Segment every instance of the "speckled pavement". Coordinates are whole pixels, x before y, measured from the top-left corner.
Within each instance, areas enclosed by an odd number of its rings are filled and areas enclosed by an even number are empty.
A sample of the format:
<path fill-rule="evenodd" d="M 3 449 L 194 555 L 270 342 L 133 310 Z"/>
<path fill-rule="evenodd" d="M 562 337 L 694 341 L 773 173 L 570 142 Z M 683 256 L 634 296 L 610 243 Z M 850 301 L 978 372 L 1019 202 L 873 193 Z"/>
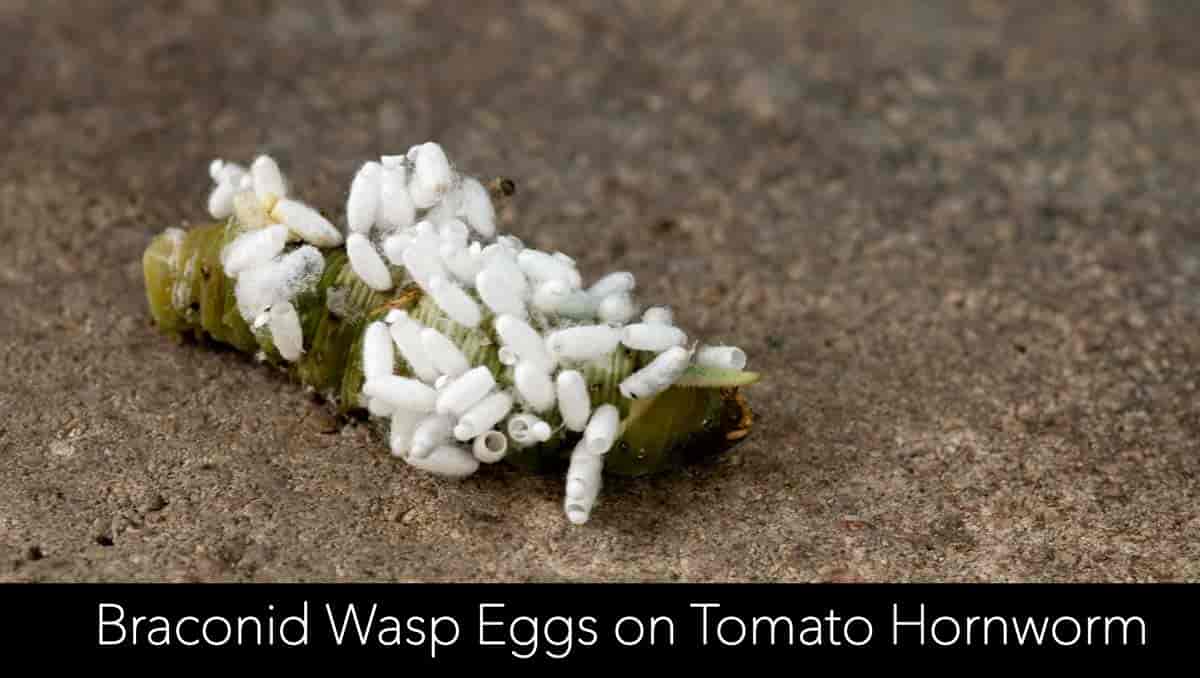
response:
<path fill-rule="evenodd" d="M 0 420 L 0 580 L 835 580 L 1195 580 L 1200 578 L 1200 143 L 1200 6 L 1187 2 L 651 2 L 167 3 L 0 0 Z M 738 343 L 767 378 L 747 392 L 759 424 L 731 455 L 653 479 L 609 479 L 590 524 L 573 528 L 561 514 L 561 478 L 492 467 L 461 483 L 425 476 L 391 459 L 363 425 L 339 426 L 294 383 L 236 353 L 171 343 L 152 328 L 142 288 L 139 254 L 157 231 L 204 218 L 208 160 L 275 153 L 304 199 L 340 217 L 351 174 L 364 159 L 436 138 L 466 172 L 514 177 L 519 190 L 502 226 L 541 247 L 570 252 L 589 276 L 620 268 L 636 273 L 642 300 L 673 304 L 679 323 L 697 337 Z"/>

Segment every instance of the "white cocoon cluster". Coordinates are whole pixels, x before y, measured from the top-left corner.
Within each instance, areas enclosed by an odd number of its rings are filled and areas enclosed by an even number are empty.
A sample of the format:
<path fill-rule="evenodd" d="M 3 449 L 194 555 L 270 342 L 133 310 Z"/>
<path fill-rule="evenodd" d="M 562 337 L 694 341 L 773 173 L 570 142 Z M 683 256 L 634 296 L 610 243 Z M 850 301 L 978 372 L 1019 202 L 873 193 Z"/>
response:
<path fill-rule="evenodd" d="M 471 366 L 468 360 L 456 344 L 436 329 L 426 327 L 420 331 L 420 339 L 426 354 L 440 373 L 452 376 L 457 376 L 466 372 Z"/>
<path fill-rule="evenodd" d="M 362 345 L 363 358 L 362 363 L 362 369 L 364 376 L 367 381 L 394 373 L 394 346 L 388 326 L 383 322 L 376 321 L 369 324 L 364 333 Z"/>
<path fill-rule="evenodd" d="M 340 231 L 327 219 L 314 209 L 296 200 L 282 197 L 271 210 L 271 217 L 284 224 L 294 233 L 304 240 L 319 247 L 334 247 L 342 244 L 343 237 Z"/>
<path fill-rule="evenodd" d="M 607 355 L 616 349 L 621 339 L 621 333 L 618 329 L 605 325 L 585 325 L 551 332 L 546 339 L 546 345 L 551 356 L 560 359 L 578 361 L 588 361 L 597 359 Z"/>
<path fill-rule="evenodd" d="M 586 449 L 592 453 L 598 455 L 606 454 L 611 448 L 615 442 L 619 431 L 620 418 L 618 409 L 611 404 L 605 403 L 596 408 L 587 424 L 584 434 L 583 441 L 586 445 Z"/>
<path fill-rule="evenodd" d="M 585 290 L 577 264 L 570 256 L 527 248 L 517 237 L 496 234 L 497 214 L 487 187 L 475 178 L 458 175 L 438 143 L 414 145 L 405 155 L 387 155 L 362 165 L 352 180 L 346 202 L 347 238 L 317 210 L 287 196 L 287 185 L 276 161 L 260 155 L 248 169 L 218 160 L 208 168 L 215 185 L 207 206 L 216 219 L 235 215 L 244 232 L 220 253 L 225 272 L 235 279 L 238 310 L 261 339 L 268 330 L 281 357 L 292 362 L 304 355 L 302 327 L 293 300 L 321 280 L 325 259 L 318 248 L 345 245 L 350 267 L 366 286 L 380 293 L 394 288 L 393 267 L 401 267 L 452 324 L 440 319 L 435 325 L 454 331 L 426 327 L 398 308 L 366 327 L 362 339 L 363 401 L 373 416 L 390 418 L 390 451 L 418 469 L 460 478 L 504 457 L 510 444 L 524 447 L 549 441 L 556 433 L 548 418 L 581 437 L 571 456 L 563 510 L 575 525 L 588 521 L 600 488 L 603 459 L 622 434 L 619 408 L 610 402 L 594 407 L 582 364 L 603 361 L 626 349 L 659 354 L 647 365 L 625 378 L 618 387 L 625 398 L 649 398 L 676 383 L 692 359 L 685 332 L 674 326 L 669 307 L 649 307 L 636 324 L 635 277 L 625 270 L 604 275 Z M 479 328 L 487 338 L 495 330 L 498 360 L 511 370 L 512 389 L 501 392 L 489 365 L 472 365 L 453 337 L 462 338 L 464 328 Z M 734 346 L 705 346 L 694 356 L 698 365 L 735 369 L 745 366 L 746 354 Z M 329 293 L 326 306 L 343 317 L 351 315 L 344 288 Z M 286 243 L 297 238 L 308 242 L 289 252 Z"/>
<path fill-rule="evenodd" d="M 428 293 L 441 310 L 454 321 L 463 326 L 473 328 L 478 326 L 482 318 L 481 312 L 478 305 L 460 286 L 440 275 L 435 275 L 428 279 Z"/>
<path fill-rule="evenodd" d="M 439 372 L 432 359 L 428 354 L 421 339 L 422 326 L 402 311 L 398 311 L 391 323 L 390 332 L 398 350 L 411 369 L 412 373 L 423 382 L 431 383 L 437 379 Z"/>
<path fill-rule="evenodd" d="M 410 158 L 413 162 L 414 172 L 409 185 L 409 192 L 416 207 L 423 209 L 433 206 L 451 187 L 453 180 L 453 171 L 441 146 L 432 141 L 415 147 L 410 153 Z"/>
<path fill-rule="evenodd" d="M 411 454 L 407 457 L 407 461 L 411 466 L 427 472 L 446 477 L 461 478 L 469 476 L 477 471 L 480 463 L 471 453 L 456 445 L 450 444 L 444 444 L 439 446 L 426 456 L 420 457 Z"/>
<path fill-rule="evenodd" d="M 385 165 L 381 171 L 380 176 L 378 220 L 385 228 L 391 230 L 410 227 L 415 221 L 416 208 L 409 194 L 407 186 L 407 168 L 402 164 L 391 166 Z"/>
<path fill-rule="evenodd" d="M 569 429 L 575 431 L 583 431 L 588 423 L 591 410 L 590 397 L 586 381 L 582 374 L 575 370 L 565 370 L 558 373 L 555 381 L 557 398 L 564 425 Z"/>
<path fill-rule="evenodd" d="M 249 231 L 240 235 L 226 246 L 222 252 L 222 266 L 226 274 L 232 277 L 236 277 L 245 270 L 265 264 L 281 253 L 286 245 L 288 234 L 288 227 L 281 225 L 275 225 L 262 229 Z"/>
<path fill-rule="evenodd" d="M 570 458 L 570 463 L 567 473 L 564 506 L 564 512 L 572 524 L 581 525 L 588 521 L 602 484 L 603 457 L 593 454 L 586 449 L 583 440 L 573 451 Z"/>
<path fill-rule="evenodd" d="M 482 463 L 495 463 L 499 461 L 505 456 L 508 444 L 507 437 L 498 431 L 491 430 L 475 438 L 472 446 L 473 456 Z"/>
<path fill-rule="evenodd" d="M 354 271 L 367 286 L 377 291 L 385 291 L 391 289 L 393 285 L 391 274 L 385 262 L 369 239 L 361 233 L 353 232 L 346 239 L 346 250 L 350 265 Z"/>
<path fill-rule="evenodd" d="M 623 380 L 619 386 L 620 393 L 627 398 L 645 398 L 659 393 L 674 384 L 687 368 L 690 358 L 690 353 L 686 348 L 675 346 L 659 354 L 652 362 Z"/>
<path fill-rule="evenodd" d="M 699 366 L 739 370 L 745 367 L 747 360 L 745 352 L 735 346 L 719 345 L 721 346 L 704 346 L 697 351 L 695 361 Z"/>
<path fill-rule="evenodd" d="M 450 440 L 454 424 L 454 419 L 446 415 L 439 414 L 426 417 L 419 422 L 415 428 L 410 452 L 410 456 L 422 457 L 428 454 L 439 445 Z"/>
<path fill-rule="evenodd" d="M 540 334 L 521 318 L 510 315 L 500 315 L 494 319 L 494 328 L 505 346 L 509 348 L 522 360 L 528 361 L 538 365 L 546 372 L 550 372 L 555 366 L 555 362 L 548 350 L 545 343 Z"/>
<path fill-rule="evenodd" d="M 254 192 L 260 201 L 265 204 L 269 202 L 286 196 L 286 185 L 281 170 L 274 159 L 266 155 L 260 155 L 253 162 L 250 169 L 250 173 Z"/>
<path fill-rule="evenodd" d="M 273 341 L 282 358 L 290 362 L 298 360 L 303 353 L 303 336 L 300 318 L 293 304 L 287 301 L 274 304 L 270 309 L 268 323 Z"/>
<path fill-rule="evenodd" d="M 251 322 L 272 305 L 289 300 L 316 285 L 324 269 L 324 258 L 317 248 L 305 245 L 263 264 L 244 271 L 238 276 L 235 291 L 239 312 L 247 323 Z"/>
<path fill-rule="evenodd" d="M 684 345 L 687 341 L 687 335 L 676 326 L 653 323 L 636 323 L 625 326 L 622 330 L 621 342 L 630 348 L 637 350 L 655 352 L 662 352 L 671 347 Z"/>
<path fill-rule="evenodd" d="M 439 394 L 436 405 L 436 411 L 440 414 L 451 414 L 460 417 L 485 397 L 497 385 L 490 370 L 482 365 L 469 370 L 449 383 Z"/>
<path fill-rule="evenodd" d="M 376 220 L 380 203 L 382 167 L 380 163 L 372 161 L 364 164 L 358 171 L 352 181 L 346 207 L 347 225 L 353 233 L 368 234 Z"/>
<path fill-rule="evenodd" d="M 469 440 L 476 437 L 493 428 L 508 415 L 514 403 L 512 397 L 506 392 L 498 392 L 490 395 L 481 400 L 462 415 L 454 429 L 454 437 L 461 441 Z"/>
<path fill-rule="evenodd" d="M 548 374 L 536 363 L 526 360 L 521 360 L 514 369 L 513 380 L 518 392 L 531 409 L 537 412 L 545 412 L 554 406 L 556 399 L 555 388 Z"/>
<path fill-rule="evenodd" d="M 363 388 L 365 394 L 373 398 L 380 398 L 387 401 L 397 408 L 410 410 L 416 412 L 434 412 L 437 394 L 433 388 L 415 379 L 394 375 L 384 375 L 366 382 Z"/>

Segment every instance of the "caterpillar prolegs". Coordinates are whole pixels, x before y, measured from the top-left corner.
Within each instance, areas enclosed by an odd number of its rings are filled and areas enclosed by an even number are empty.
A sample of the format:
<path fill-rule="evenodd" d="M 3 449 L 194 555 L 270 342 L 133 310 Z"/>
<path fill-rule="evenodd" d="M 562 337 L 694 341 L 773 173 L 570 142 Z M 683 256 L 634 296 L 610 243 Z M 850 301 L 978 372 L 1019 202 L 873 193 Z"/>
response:
<path fill-rule="evenodd" d="M 565 510 L 572 522 L 586 522 L 598 494 L 601 472 L 635 476 L 671 469 L 692 459 L 728 449 L 748 434 L 753 416 L 739 389 L 759 377 L 742 369 L 744 354 L 734 347 L 690 347 L 664 307 L 649 308 L 638 323 L 633 321 L 632 275 L 611 273 L 585 290 L 571 258 L 527 248 L 513 237 L 495 236 L 491 201 L 480 183 L 452 172 L 435 143 L 364 165 L 353 183 L 347 207 L 348 239 L 313 209 L 286 197 L 286 186 L 273 161 L 263 155 L 249 170 L 216 161 L 210 171 L 217 184 L 208 209 L 219 221 L 185 230 L 171 228 L 155 238 L 143 254 L 143 268 L 150 311 L 161 332 L 211 339 L 283 368 L 345 414 L 369 412 L 372 424 L 388 439 L 394 455 L 431 472 L 460 476 L 500 459 L 533 471 L 567 470 Z"/>

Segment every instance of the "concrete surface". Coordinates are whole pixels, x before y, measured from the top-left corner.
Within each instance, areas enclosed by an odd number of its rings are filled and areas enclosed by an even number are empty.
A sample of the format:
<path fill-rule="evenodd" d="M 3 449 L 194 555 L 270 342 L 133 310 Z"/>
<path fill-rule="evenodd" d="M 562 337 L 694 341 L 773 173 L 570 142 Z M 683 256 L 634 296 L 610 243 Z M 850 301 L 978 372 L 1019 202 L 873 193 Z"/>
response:
<path fill-rule="evenodd" d="M 0 0 L 0 519 L 0 580 L 1171 580 L 1200 578 L 1200 401 L 1200 143 L 1200 9 L 1191 2 L 677 2 L 377 3 L 57 2 Z M 748 393 L 760 424 L 734 455 L 671 476 L 609 482 L 591 524 L 573 529 L 560 514 L 560 479 L 495 468 L 459 484 L 425 476 L 389 459 L 360 424 L 338 430 L 298 387 L 237 354 L 169 343 L 149 326 L 138 257 L 154 232 L 204 217 L 208 159 L 275 152 L 305 198 L 339 214 L 352 172 L 363 159 L 433 138 L 467 171 L 518 180 L 507 228 L 542 246 L 570 251 L 590 276 L 619 267 L 637 273 L 644 299 L 670 302 L 695 336 L 738 342 L 768 379 Z"/>

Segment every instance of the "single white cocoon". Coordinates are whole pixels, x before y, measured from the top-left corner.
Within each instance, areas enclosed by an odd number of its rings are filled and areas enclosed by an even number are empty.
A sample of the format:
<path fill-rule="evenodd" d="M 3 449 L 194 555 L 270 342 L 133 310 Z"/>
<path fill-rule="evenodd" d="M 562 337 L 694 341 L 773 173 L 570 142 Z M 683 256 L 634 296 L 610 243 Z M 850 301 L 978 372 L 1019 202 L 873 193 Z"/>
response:
<path fill-rule="evenodd" d="M 370 416 L 384 418 L 388 418 L 392 417 L 396 410 L 392 404 L 384 400 L 377 398 L 372 398 L 364 394 L 363 397 L 366 402 L 366 407 Z"/>
<path fill-rule="evenodd" d="M 384 166 L 380 174 L 380 184 L 378 218 L 379 223 L 387 229 L 395 229 L 406 228 L 413 225 L 417 211 L 407 189 L 407 170 L 404 165 L 400 164 L 395 166 Z"/>
<path fill-rule="evenodd" d="M 471 368 L 470 363 L 457 345 L 443 334 L 435 329 L 427 327 L 421 330 L 420 339 L 425 351 L 439 372 L 452 376 L 459 376 Z"/>
<path fill-rule="evenodd" d="M 478 326 L 482 318 L 481 312 L 478 305 L 460 286 L 441 275 L 435 275 L 428 279 L 428 292 L 434 301 L 443 312 L 458 324 L 473 328 Z"/>
<path fill-rule="evenodd" d="M 407 230 L 401 230 L 386 237 L 382 243 L 384 253 L 389 262 L 396 266 L 400 266 L 404 265 L 403 256 L 404 253 L 413 240 L 413 236 L 411 232 Z"/>
<path fill-rule="evenodd" d="M 489 369 L 484 366 L 479 366 L 469 370 L 449 383 L 439 394 L 436 405 L 436 411 L 440 414 L 451 414 L 457 417 L 461 417 L 471 408 L 483 399 L 496 385 L 495 379 Z"/>
<path fill-rule="evenodd" d="M 519 356 L 508 346 L 502 346 L 498 349 L 497 356 L 499 361 L 502 365 L 509 366 L 514 366 L 519 360 Z"/>
<path fill-rule="evenodd" d="M 695 361 L 699 366 L 739 370 L 745 367 L 747 361 L 746 352 L 735 346 L 718 345 L 720 346 L 704 346 L 697 351 Z"/>
<path fill-rule="evenodd" d="M 391 416 L 391 426 L 389 436 L 390 449 L 393 457 L 406 458 L 411 450 L 414 432 L 417 425 L 424 416 L 419 413 L 402 409 L 396 409 Z"/>
<path fill-rule="evenodd" d="M 630 294 L 623 292 L 608 295 L 602 298 L 596 309 L 596 313 L 600 319 L 608 323 L 624 324 L 634 317 L 636 310 L 634 303 Z"/>
<path fill-rule="evenodd" d="M 655 306 L 647 309 L 643 314 L 642 318 L 645 323 L 669 325 L 673 325 L 673 314 L 670 308 L 663 306 Z"/>
<path fill-rule="evenodd" d="M 582 279 L 578 271 L 572 263 L 554 255 L 539 250 L 526 248 L 517 254 L 517 262 L 522 271 L 530 278 L 541 281 L 552 280 L 560 280 L 571 288 L 581 288 Z"/>
<path fill-rule="evenodd" d="M 393 287 L 392 276 L 386 264 L 375 247 L 363 233 L 353 232 L 346 238 L 346 252 L 352 269 L 367 286 L 377 291 L 386 291 Z"/>
<path fill-rule="evenodd" d="M 621 330 L 605 325 L 584 325 L 552 332 L 547 336 L 546 345 L 549 352 L 552 356 L 561 360 L 590 361 L 604 356 L 616 349 L 621 339 Z"/>
<path fill-rule="evenodd" d="M 390 333 L 401 355 L 411 368 L 413 375 L 422 381 L 428 383 L 434 382 L 439 375 L 438 369 L 426 351 L 420 335 L 422 329 L 421 325 L 404 314 L 403 318 L 398 318 L 390 327 Z"/>
<path fill-rule="evenodd" d="M 354 232 L 364 234 L 369 233 L 376 220 L 379 209 L 381 186 L 382 165 L 374 160 L 364 164 L 358 171 L 352 181 L 346 207 L 347 221 L 349 229 Z"/>
<path fill-rule="evenodd" d="M 495 463 L 501 460 L 506 454 L 508 443 L 507 437 L 498 431 L 488 431 L 474 438 L 472 449 L 474 457 L 482 463 Z"/>
<path fill-rule="evenodd" d="M 226 219 L 234 213 L 234 197 L 237 192 L 237 182 L 219 181 L 213 189 L 209 196 L 207 206 L 211 216 L 217 219 Z"/>
<path fill-rule="evenodd" d="M 271 212 L 272 217 L 284 224 L 294 233 L 304 240 L 316 246 L 326 248 L 341 245 L 343 241 L 343 236 L 337 228 L 316 210 L 296 200 L 283 198 L 276 203 Z"/>
<path fill-rule="evenodd" d="M 389 402 L 396 408 L 426 413 L 433 412 L 435 408 L 437 393 L 433 388 L 415 379 L 393 375 L 385 375 L 365 382 L 363 392 L 371 398 L 381 398 Z"/>
<path fill-rule="evenodd" d="M 588 423 L 591 410 L 591 403 L 586 381 L 581 373 L 575 370 L 564 370 L 558 374 L 555 381 L 557 398 L 560 412 L 564 423 L 567 428 L 574 431 L 583 431 Z"/>
<path fill-rule="evenodd" d="M 369 324 L 364 333 L 362 348 L 362 368 L 365 380 L 369 381 L 375 378 L 394 374 L 394 347 L 389 328 L 384 322 L 377 321 Z"/>
<path fill-rule="evenodd" d="M 583 440 L 586 444 L 587 450 L 596 455 L 606 454 L 612 447 L 616 440 L 620 424 L 619 411 L 613 404 L 605 403 L 596 408 L 587 424 L 584 434 Z"/>
<path fill-rule="evenodd" d="M 549 372 L 555 367 L 555 361 L 547 349 L 545 342 L 540 334 L 521 318 L 508 314 L 497 316 L 494 321 L 494 327 L 503 344 L 510 348 L 522 360 L 529 361 L 541 366 L 544 372 Z"/>
<path fill-rule="evenodd" d="M 240 235 L 226 246 L 222 252 L 222 266 L 226 274 L 236 278 L 242 271 L 267 263 L 282 252 L 286 244 L 288 233 L 287 226 L 277 224 L 266 228 L 246 232 Z"/>
<path fill-rule="evenodd" d="M 536 412 L 544 412 L 554 406 L 556 399 L 554 386 L 548 374 L 541 365 L 527 360 L 521 360 L 514 369 L 514 383 L 523 400 Z"/>
<path fill-rule="evenodd" d="M 603 457 L 592 454 L 586 449 L 583 440 L 572 452 L 566 478 L 566 488 L 564 502 L 564 512 L 572 524 L 581 525 L 588 521 L 602 484 Z"/>
<path fill-rule="evenodd" d="M 588 293 L 598 298 L 602 298 L 613 294 L 628 293 L 632 291 L 635 287 L 635 276 L 631 273 L 622 271 L 608 274 L 599 279 L 588 289 Z"/>
<path fill-rule="evenodd" d="M 509 436 L 520 446 L 528 446 L 548 440 L 552 436 L 552 431 L 548 424 L 537 416 L 530 414 L 518 414 L 509 419 L 507 428 Z"/>
<path fill-rule="evenodd" d="M 527 312 L 522 295 L 514 288 L 510 286 L 505 278 L 494 269 L 486 268 L 478 272 L 474 280 L 476 289 L 484 303 L 497 315 L 507 315 L 523 319 L 527 317 Z"/>
<path fill-rule="evenodd" d="M 496 212 L 487 189 L 477 180 L 467 176 L 463 181 L 460 190 L 462 194 L 461 213 L 471 227 L 483 236 L 489 238 L 495 235 L 496 229 Z"/>
<path fill-rule="evenodd" d="M 449 441 L 454 425 L 454 420 L 451 416 L 437 414 L 425 417 L 415 427 L 412 444 L 409 456 L 422 457 L 428 455 L 434 448 L 443 443 Z"/>
<path fill-rule="evenodd" d="M 531 301 L 534 308 L 544 313 L 557 313 L 564 307 L 571 296 L 571 290 L 565 282 L 557 279 L 542 281 L 536 285 Z"/>
<path fill-rule="evenodd" d="M 504 245 L 494 243 L 482 249 L 482 253 L 485 269 L 491 269 L 507 283 L 507 285 L 523 296 L 528 293 L 530 287 L 529 282 L 517 263 L 512 250 Z"/>
<path fill-rule="evenodd" d="M 413 157 L 414 171 L 409 187 L 410 194 L 416 207 L 423 209 L 433 206 L 451 187 L 453 180 L 453 171 L 441 146 L 436 143 L 429 142 L 416 147 Z"/>
<path fill-rule="evenodd" d="M 454 437 L 464 442 L 482 434 L 491 429 L 508 415 L 513 405 L 513 398 L 506 392 L 498 392 L 487 396 L 473 406 L 462 415 L 454 429 Z"/>
<path fill-rule="evenodd" d="M 275 160 L 267 155 L 261 155 L 253 161 L 250 170 L 254 192 L 260 201 L 265 204 L 272 200 L 283 198 L 286 194 L 286 185 L 281 171 Z"/>
<path fill-rule="evenodd" d="M 469 236 L 469 230 L 466 224 L 457 218 L 451 218 L 437 224 L 437 235 L 444 244 L 448 243 L 464 249 L 467 245 Z"/>
<path fill-rule="evenodd" d="M 440 243 L 435 234 L 418 234 L 404 250 L 402 257 L 403 263 L 414 280 L 424 289 L 428 292 L 430 279 L 436 276 L 446 276 L 447 272 L 441 262 L 440 249 Z"/>
<path fill-rule="evenodd" d="M 269 314 L 269 327 L 273 341 L 282 358 L 290 362 L 298 360 L 303 353 L 303 335 L 299 316 L 294 306 L 288 300 L 272 305 Z"/>
<path fill-rule="evenodd" d="M 233 195 L 233 210 L 241 226 L 251 230 L 265 227 L 270 224 L 271 220 L 266 210 L 252 190 L 246 189 L 241 189 Z"/>
<path fill-rule="evenodd" d="M 628 347 L 636 350 L 656 352 L 660 352 L 672 347 L 684 345 L 687 341 L 686 333 L 674 326 L 652 323 L 636 323 L 625 326 L 622 330 L 621 342 Z"/>
<path fill-rule="evenodd" d="M 418 457 L 410 454 L 407 459 L 408 463 L 415 468 L 440 476 L 455 478 L 461 478 L 469 476 L 477 471 L 480 463 L 472 454 L 458 445 L 444 444 L 439 446 L 426 456 Z"/>
<path fill-rule="evenodd" d="M 465 248 L 458 248 L 449 243 L 443 243 L 440 249 L 443 265 L 456 279 L 471 286 L 477 283 L 477 277 L 484 267 L 479 243 L 475 242 Z"/>
<path fill-rule="evenodd" d="M 686 348 L 675 346 L 661 353 L 650 363 L 627 377 L 619 386 L 620 393 L 627 398 L 643 398 L 657 394 L 674 384 L 688 367 L 691 353 Z"/>

